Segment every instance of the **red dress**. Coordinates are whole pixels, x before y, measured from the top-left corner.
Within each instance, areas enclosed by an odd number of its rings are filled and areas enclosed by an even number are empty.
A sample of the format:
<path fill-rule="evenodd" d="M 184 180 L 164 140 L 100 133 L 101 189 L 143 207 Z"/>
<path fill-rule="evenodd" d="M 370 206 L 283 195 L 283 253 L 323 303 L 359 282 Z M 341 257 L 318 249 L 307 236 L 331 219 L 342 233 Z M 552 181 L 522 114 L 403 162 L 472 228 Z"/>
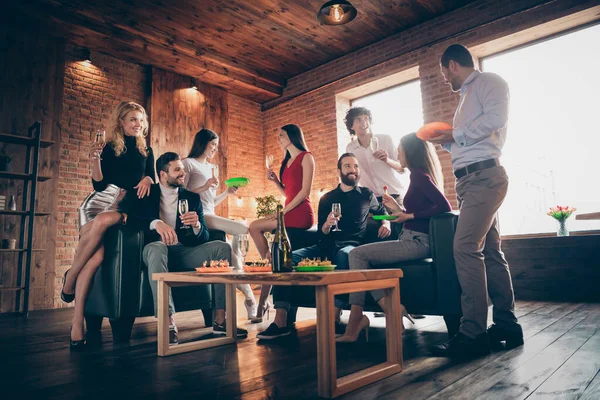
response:
<path fill-rule="evenodd" d="M 286 199 L 285 203 L 286 207 L 296 196 L 302 188 L 303 174 L 302 160 L 308 152 L 301 152 L 296 158 L 289 167 L 285 167 L 282 176 L 282 182 L 285 187 L 285 195 Z M 307 197 L 297 206 L 284 215 L 284 221 L 286 228 L 302 228 L 307 229 L 313 226 L 315 222 L 315 215 L 309 197 Z"/>

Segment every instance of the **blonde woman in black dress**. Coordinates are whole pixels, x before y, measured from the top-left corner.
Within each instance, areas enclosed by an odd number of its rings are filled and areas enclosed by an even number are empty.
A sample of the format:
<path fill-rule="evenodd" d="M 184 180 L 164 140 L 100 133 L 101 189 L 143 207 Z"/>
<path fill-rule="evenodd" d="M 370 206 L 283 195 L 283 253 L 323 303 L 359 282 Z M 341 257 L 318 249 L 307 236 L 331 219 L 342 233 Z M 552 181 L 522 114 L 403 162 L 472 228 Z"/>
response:
<path fill-rule="evenodd" d="M 131 101 L 119 104 L 110 121 L 106 146 L 102 143 L 93 143 L 91 147 L 91 163 L 93 192 L 85 199 L 79 209 L 79 220 L 80 238 L 71 269 L 65 273 L 61 295 L 62 300 L 69 303 L 75 300 L 75 304 L 71 330 L 70 348 L 80 348 L 85 344 L 84 317 L 84 308 L 91 282 L 103 259 L 104 254 L 103 237 L 107 229 L 113 225 L 126 223 L 128 211 L 137 197 L 142 198 L 148 194 L 155 177 L 153 150 L 146 144 L 148 126 L 146 113 L 143 107 Z"/>

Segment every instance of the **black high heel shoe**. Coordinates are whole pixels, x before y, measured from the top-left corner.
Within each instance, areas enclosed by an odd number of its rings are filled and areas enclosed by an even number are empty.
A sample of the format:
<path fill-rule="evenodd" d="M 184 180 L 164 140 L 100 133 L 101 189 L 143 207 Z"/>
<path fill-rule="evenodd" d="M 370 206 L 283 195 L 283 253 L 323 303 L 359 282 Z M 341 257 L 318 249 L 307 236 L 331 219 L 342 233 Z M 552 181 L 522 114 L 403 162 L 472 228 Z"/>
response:
<path fill-rule="evenodd" d="M 75 298 L 75 293 L 69 294 L 65 293 L 64 290 L 64 286 L 66 282 L 67 272 L 68 274 L 69 270 L 66 270 L 63 279 L 63 287 L 61 290 L 61 298 L 64 302 L 69 303 L 73 302 Z"/>
<path fill-rule="evenodd" d="M 86 343 L 86 342 L 85 338 L 81 340 L 75 340 L 71 339 L 72 330 L 72 326 L 71 328 L 70 333 L 70 340 L 69 338 L 70 348 L 72 350 L 82 350 L 84 347 Z"/>

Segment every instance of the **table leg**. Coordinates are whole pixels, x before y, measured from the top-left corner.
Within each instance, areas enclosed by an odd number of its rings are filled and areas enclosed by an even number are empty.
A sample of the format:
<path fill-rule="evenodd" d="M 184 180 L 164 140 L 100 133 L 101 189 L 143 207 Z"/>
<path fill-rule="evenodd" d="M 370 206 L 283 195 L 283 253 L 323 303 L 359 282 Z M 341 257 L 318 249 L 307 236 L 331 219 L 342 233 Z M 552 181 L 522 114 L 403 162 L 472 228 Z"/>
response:
<path fill-rule="evenodd" d="M 236 343 L 236 332 L 237 328 L 236 315 L 236 307 L 235 284 L 226 284 L 226 305 L 227 321 L 226 328 L 227 334 L 225 336 L 172 345 L 169 345 L 169 336 L 168 329 L 169 325 L 168 304 L 169 285 L 163 280 L 158 280 L 158 356 L 166 356 L 229 344 Z M 212 331 L 212 327 L 205 329 Z"/>
<path fill-rule="evenodd" d="M 158 338 L 158 356 L 164 356 L 168 354 L 169 346 L 169 317 L 168 313 L 169 293 L 169 285 L 163 280 L 157 280 L 158 292 L 157 306 L 158 316 L 157 314 L 158 322 L 158 330 L 157 334 Z"/>
<path fill-rule="evenodd" d="M 400 299 L 399 294 L 399 280 L 394 278 L 336 284 L 328 285 L 327 290 L 328 299 L 331 304 L 329 320 L 333 325 L 333 297 L 337 294 L 348 293 L 378 289 L 387 289 L 387 297 L 392 303 L 390 315 L 386 315 L 386 338 L 387 358 L 386 362 L 365 369 L 337 379 L 335 351 L 334 327 L 331 328 L 332 343 L 330 345 L 332 349 L 328 352 L 322 351 L 318 346 L 319 356 L 323 353 L 328 353 L 333 359 L 330 363 L 332 372 L 326 377 L 330 379 L 332 383 L 331 391 L 321 393 L 321 379 L 319 383 L 319 395 L 325 397 L 337 397 L 344 394 L 402 371 L 402 335 L 401 316 L 399 310 Z M 321 344 L 319 325 L 319 319 L 317 319 L 317 342 Z M 319 303 L 317 298 L 317 318 L 319 318 Z M 318 363 L 320 379 L 322 364 Z"/>
<path fill-rule="evenodd" d="M 226 327 L 227 337 L 235 341 L 237 337 L 237 326 L 236 303 L 236 285 L 232 284 L 226 284 Z"/>
<path fill-rule="evenodd" d="M 318 393 L 319 397 L 332 398 L 335 389 L 337 376 L 334 318 L 334 310 L 333 297 L 330 293 L 327 286 L 316 286 L 317 328 L 317 362 L 318 384 Z"/>

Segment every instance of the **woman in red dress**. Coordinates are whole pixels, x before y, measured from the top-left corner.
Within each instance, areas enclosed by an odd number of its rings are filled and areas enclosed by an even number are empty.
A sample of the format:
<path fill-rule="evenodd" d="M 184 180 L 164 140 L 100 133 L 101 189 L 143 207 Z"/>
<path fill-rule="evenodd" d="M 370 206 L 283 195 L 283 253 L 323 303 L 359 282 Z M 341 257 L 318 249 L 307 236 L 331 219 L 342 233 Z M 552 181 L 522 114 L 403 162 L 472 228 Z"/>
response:
<path fill-rule="evenodd" d="M 285 227 L 307 229 L 315 224 L 315 215 L 309 197 L 313 182 L 315 162 L 312 155 L 307 148 L 302 130 L 297 125 L 289 124 L 282 127 L 278 137 L 278 144 L 285 154 L 280 170 L 279 178 L 270 168 L 267 173 L 267 179 L 273 182 L 285 197 L 285 206 L 283 210 Z M 271 255 L 264 233 L 276 229 L 277 225 L 276 215 L 273 214 L 252 222 L 249 227 L 249 232 L 262 258 L 270 259 Z M 271 286 L 262 286 L 258 307 L 257 316 L 252 322 L 262 322 L 263 314 L 270 309 L 270 305 L 267 301 Z"/>

